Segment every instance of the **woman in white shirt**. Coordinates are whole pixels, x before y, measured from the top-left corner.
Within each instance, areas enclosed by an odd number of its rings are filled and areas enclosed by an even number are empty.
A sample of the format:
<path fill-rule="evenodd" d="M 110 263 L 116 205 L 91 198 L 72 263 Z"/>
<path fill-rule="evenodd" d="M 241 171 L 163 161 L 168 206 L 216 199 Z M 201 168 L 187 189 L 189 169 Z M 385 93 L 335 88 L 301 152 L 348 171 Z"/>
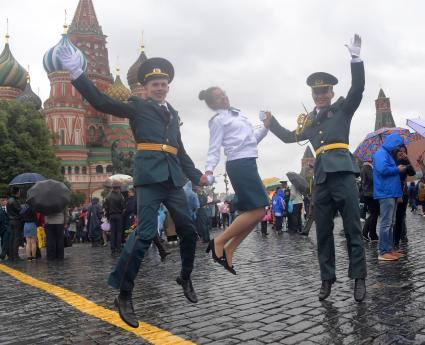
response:
<path fill-rule="evenodd" d="M 256 163 L 256 159 L 258 155 L 257 145 L 266 135 L 268 131 L 264 126 L 255 131 L 241 111 L 230 106 L 229 100 L 224 91 L 217 87 L 211 87 L 200 92 L 199 99 L 205 101 L 208 107 L 217 113 L 209 120 L 210 138 L 205 174 L 211 176 L 220 159 L 220 150 L 222 146 L 227 157 L 226 170 L 231 182 L 238 201 L 237 208 L 241 213 L 227 229 L 208 244 L 207 252 L 212 251 L 212 258 L 233 274 L 236 274 L 232 264 L 234 252 L 243 240 L 265 216 L 265 208 L 269 203 L 268 197 L 259 175 Z"/>

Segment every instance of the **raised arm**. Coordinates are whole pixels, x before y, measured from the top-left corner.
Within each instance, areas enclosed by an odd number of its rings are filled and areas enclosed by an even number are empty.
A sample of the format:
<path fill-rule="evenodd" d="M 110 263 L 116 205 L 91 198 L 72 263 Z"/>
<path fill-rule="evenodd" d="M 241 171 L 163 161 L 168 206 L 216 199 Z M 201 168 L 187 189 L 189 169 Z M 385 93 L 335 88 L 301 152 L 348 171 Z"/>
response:
<path fill-rule="evenodd" d="M 351 56 L 351 68 L 352 82 L 351 87 L 346 97 L 344 104 L 344 113 L 351 117 L 357 109 L 361 102 L 365 84 L 365 77 L 363 61 L 360 58 L 361 43 L 361 39 L 359 35 L 355 34 L 353 39 L 351 40 L 350 44 L 346 45 L 348 49 Z"/>
<path fill-rule="evenodd" d="M 88 79 L 86 75 L 83 73 L 76 79 L 72 81 L 73 86 L 78 90 L 81 94 L 96 110 L 119 117 L 124 118 L 131 118 L 135 115 L 136 111 L 135 105 L 131 102 L 127 103 L 115 100 L 114 99 L 99 91 L 92 81 Z"/>
<path fill-rule="evenodd" d="M 118 117 L 131 118 L 136 112 L 135 106 L 131 103 L 120 102 L 115 100 L 101 92 L 97 88 L 86 76 L 81 68 L 81 62 L 79 56 L 66 47 L 60 47 L 58 53 L 59 59 L 64 69 L 70 72 L 73 85 L 92 106 L 99 111 L 113 115 Z"/>
<path fill-rule="evenodd" d="M 261 127 L 254 130 L 254 134 L 257 142 L 257 144 L 261 142 L 261 140 L 263 140 L 267 134 L 268 133 L 268 129 L 263 125 Z"/>

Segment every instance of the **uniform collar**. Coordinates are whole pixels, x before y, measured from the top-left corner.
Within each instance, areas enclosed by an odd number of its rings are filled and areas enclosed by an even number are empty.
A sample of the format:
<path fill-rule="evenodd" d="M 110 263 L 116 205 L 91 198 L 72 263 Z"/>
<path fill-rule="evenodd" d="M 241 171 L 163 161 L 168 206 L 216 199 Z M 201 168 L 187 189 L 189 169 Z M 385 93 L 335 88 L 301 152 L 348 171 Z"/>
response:
<path fill-rule="evenodd" d="M 234 108 L 235 107 L 231 107 L 228 109 L 221 109 L 217 110 L 217 114 L 225 112 L 227 112 L 232 115 L 234 116 L 238 116 L 240 112 L 240 109 Z"/>

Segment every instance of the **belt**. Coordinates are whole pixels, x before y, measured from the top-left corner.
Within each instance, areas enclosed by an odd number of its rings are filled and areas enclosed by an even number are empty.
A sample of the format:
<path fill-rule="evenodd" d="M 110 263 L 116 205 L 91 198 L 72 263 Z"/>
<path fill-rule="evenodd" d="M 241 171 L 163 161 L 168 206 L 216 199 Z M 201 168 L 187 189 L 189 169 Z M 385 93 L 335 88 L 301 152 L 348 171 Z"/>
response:
<path fill-rule="evenodd" d="M 175 155 L 177 155 L 178 149 L 172 146 L 164 144 L 146 143 L 138 143 L 137 146 L 137 150 L 143 151 L 147 150 L 148 151 L 161 151 L 169 153 Z"/>
<path fill-rule="evenodd" d="M 323 152 L 330 150 L 339 149 L 349 149 L 349 145 L 345 143 L 334 143 L 330 144 L 324 145 L 315 150 L 316 156 L 317 156 Z"/>

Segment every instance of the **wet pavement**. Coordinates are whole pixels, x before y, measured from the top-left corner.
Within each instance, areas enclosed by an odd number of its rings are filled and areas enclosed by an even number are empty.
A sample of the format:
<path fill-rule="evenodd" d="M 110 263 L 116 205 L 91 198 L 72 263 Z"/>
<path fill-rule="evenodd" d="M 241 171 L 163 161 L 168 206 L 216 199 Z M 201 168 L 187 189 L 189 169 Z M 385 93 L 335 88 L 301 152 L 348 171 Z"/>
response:
<path fill-rule="evenodd" d="M 375 243 L 366 243 L 368 273 L 366 301 L 357 304 L 352 297 L 353 282 L 347 277 L 347 253 L 345 238 L 340 236 L 341 222 L 337 218 L 335 228 L 337 271 L 337 280 L 327 301 L 319 302 L 317 296 L 320 283 L 314 228 L 308 238 L 297 234 L 285 233 L 277 236 L 270 228 L 268 237 L 264 239 L 259 231 L 253 232 L 240 247 L 234 259 L 237 276 L 233 276 L 211 260 L 204 250 L 206 245 L 199 243 L 193 281 L 200 302 L 194 305 L 187 302 L 175 280 L 180 268 L 178 246 L 169 246 L 172 253 L 162 264 L 155 248 L 150 249 L 138 277 L 134 294 L 134 303 L 139 319 L 199 344 L 307 344 L 425 344 L 425 248 L 423 240 L 425 231 L 425 218 L 408 213 L 407 223 L 409 242 L 404 246 L 408 257 L 395 262 L 378 262 Z M 147 342 L 133 334 L 80 312 L 52 295 L 22 283 L 0 271 L 0 344 L 147 344 Z M 104 307 L 113 309 L 114 290 L 107 286 L 106 279 L 117 258 L 111 257 L 108 247 L 92 248 L 87 244 L 77 244 L 67 249 L 64 262 L 48 262 L 44 259 L 36 262 L 3 263 L 40 280 L 68 289 Z"/>

